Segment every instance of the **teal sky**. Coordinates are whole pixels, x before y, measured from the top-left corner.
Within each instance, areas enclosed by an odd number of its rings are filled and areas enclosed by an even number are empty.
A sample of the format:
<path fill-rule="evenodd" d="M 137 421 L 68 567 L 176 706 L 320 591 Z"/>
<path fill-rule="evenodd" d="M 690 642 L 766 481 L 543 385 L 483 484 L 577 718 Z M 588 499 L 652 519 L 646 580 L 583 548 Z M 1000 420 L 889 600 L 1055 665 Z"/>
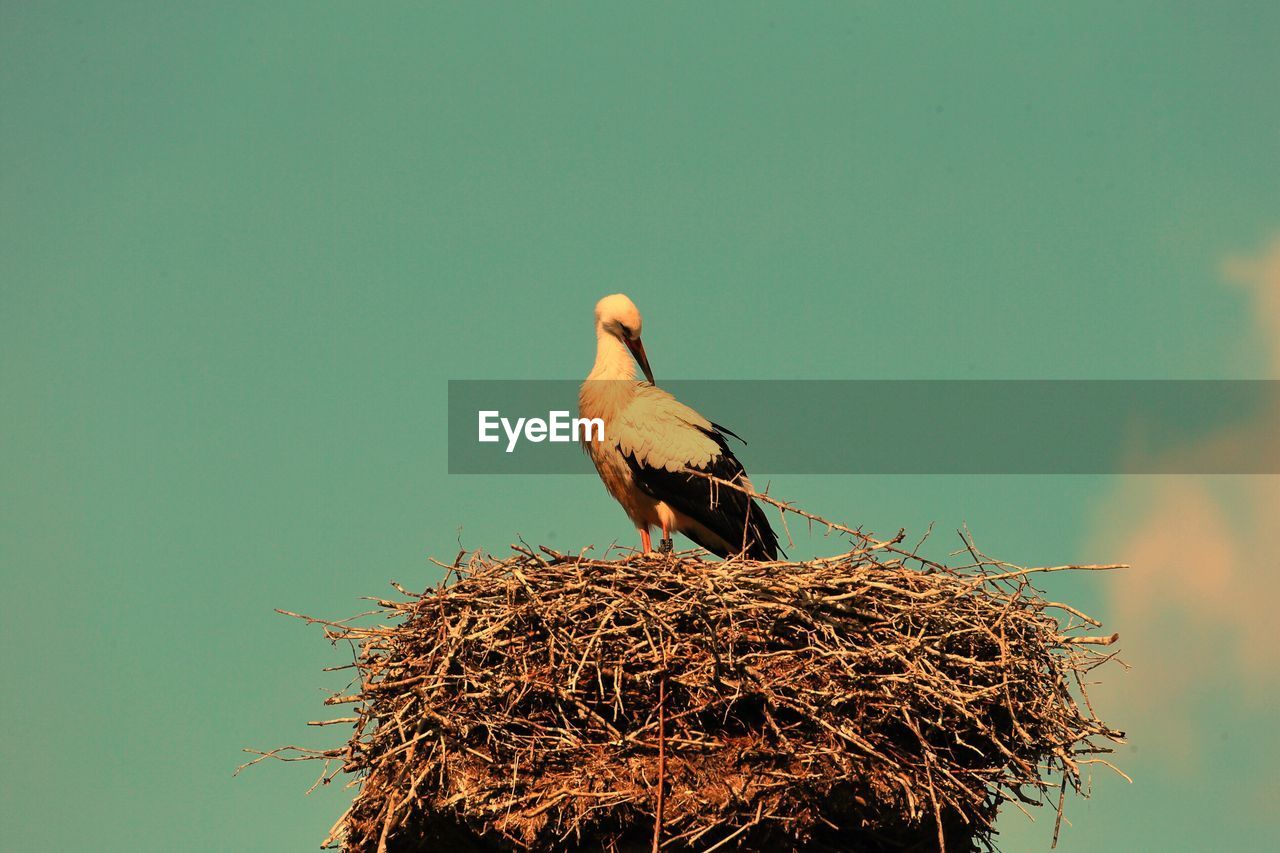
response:
<path fill-rule="evenodd" d="M 316 847 L 350 792 L 305 792 L 313 768 L 269 765 L 232 780 L 241 747 L 333 743 L 342 733 L 309 729 L 344 652 L 271 608 L 345 617 L 392 580 L 420 588 L 438 579 L 426 556 L 452 557 L 459 543 L 499 551 L 518 536 L 569 550 L 635 536 L 595 479 L 447 476 L 444 396 L 448 378 L 567 378 L 584 375 L 592 360 L 591 307 L 598 296 L 623 289 L 641 305 L 653 367 L 668 378 L 1199 378 L 1272 376 L 1248 292 L 1222 284 L 1223 258 L 1256 250 L 1280 230 L 1280 7 L 1273 3 L 986 4 L 591 4 L 27 3 L 2 0 L 0 10 L 0 566 L 6 667 L 0 805 L 8 850 L 302 850 Z M 1117 719 L 1137 744 L 1120 758 L 1136 785 L 1099 775 L 1096 800 L 1071 805 L 1062 851 L 1258 849 L 1280 799 L 1265 762 L 1280 751 L 1272 725 L 1278 689 L 1226 681 L 1187 716 L 1196 741 L 1210 746 L 1190 771 L 1143 738 L 1150 718 Z M 815 511 L 878 530 L 971 527 L 988 552 L 1024 564 L 1107 558 L 1093 533 L 1117 484 L 1103 477 L 776 477 L 772 488 Z M 1109 615 L 1108 579 L 1055 579 L 1054 593 Z M 1047 813 L 1033 829 L 1015 814 L 1003 820 L 1007 850 L 1047 848 Z M 830 545 L 802 540 L 801 555 Z"/>

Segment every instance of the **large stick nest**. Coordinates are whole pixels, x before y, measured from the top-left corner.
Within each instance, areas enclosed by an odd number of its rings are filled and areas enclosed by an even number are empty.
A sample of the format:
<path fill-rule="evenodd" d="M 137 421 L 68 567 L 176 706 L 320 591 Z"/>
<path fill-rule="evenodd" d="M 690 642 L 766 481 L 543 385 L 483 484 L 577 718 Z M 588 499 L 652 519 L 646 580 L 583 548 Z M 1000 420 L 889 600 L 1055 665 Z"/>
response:
<path fill-rule="evenodd" d="M 1096 717 L 1085 694 L 1085 673 L 1109 657 L 1096 649 L 1113 639 L 1080 636 L 1098 624 L 1069 606 L 1044 601 L 1027 579 L 1033 573 L 974 554 L 973 564 L 951 569 L 895 548 L 900 538 L 829 559 L 804 562 L 703 561 L 692 554 L 602 560 L 521 548 L 505 559 L 461 555 L 439 587 L 378 604 L 388 620 L 325 622 L 327 637 L 356 644 L 357 691 L 327 701 L 357 706 L 356 716 L 328 722 L 355 723 L 346 747 L 295 756 L 338 761 L 323 780 L 343 771 L 357 775 L 358 795 L 327 841 L 348 851 L 449 850 L 649 849 L 657 832 L 664 849 L 881 850 L 989 848 L 1001 803 L 1048 803 L 1060 813 L 1067 788 L 1081 791 L 1083 772 L 1123 736 Z"/>

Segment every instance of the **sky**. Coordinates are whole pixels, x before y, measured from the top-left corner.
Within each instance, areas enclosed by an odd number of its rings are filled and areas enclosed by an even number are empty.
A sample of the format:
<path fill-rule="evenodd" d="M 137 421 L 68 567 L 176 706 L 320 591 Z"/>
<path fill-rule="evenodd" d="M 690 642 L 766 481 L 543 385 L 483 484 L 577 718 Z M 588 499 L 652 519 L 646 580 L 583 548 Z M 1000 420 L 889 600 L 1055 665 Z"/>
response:
<path fill-rule="evenodd" d="M 594 355 L 590 308 L 602 294 L 625 290 L 645 313 L 645 343 L 656 371 L 670 379 L 1280 378 L 1280 51 L 1280 7 L 1270 3 L 880 4 L 625 4 L 59 3 L 1 2 L 0 22 L 0 639 L 6 649 L 0 806 L 9 850 L 313 850 L 351 795 L 335 785 L 307 795 L 314 768 L 273 764 L 231 777 L 247 746 L 332 745 L 341 733 L 308 728 L 347 653 L 272 608 L 346 617 L 397 582 L 422 589 L 440 578 L 427 557 L 451 558 L 461 545 L 500 552 L 519 536 L 566 550 L 632 540 L 635 533 L 589 472 L 548 478 L 448 475 L 445 432 L 447 380 L 583 377 Z M 1275 777 L 1280 665 L 1276 652 L 1278 478 L 781 475 L 771 488 L 815 512 L 876 530 L 936 528 L 939 549 L 966 522 L 985 551 L 1015 563 L 1133 562 L 1124 575 L 1052 576 L 1049 591 L 1108 621 L 1133 669 L 1106 672 L 1100 711 L 1132 736 L 1118 758 L 1134 784 L 1099 772 L 1092 801 L 1069 801 L 1061 851 L 1261 849 L 1280 802 Z M 1015 812 L 1000 819 L 1006 850 L 1047 849 L 1052 815 L 1044 809 L 1032 825 Z M 839 542 L 802 540 L 798 554 L 830 552 Z"/>

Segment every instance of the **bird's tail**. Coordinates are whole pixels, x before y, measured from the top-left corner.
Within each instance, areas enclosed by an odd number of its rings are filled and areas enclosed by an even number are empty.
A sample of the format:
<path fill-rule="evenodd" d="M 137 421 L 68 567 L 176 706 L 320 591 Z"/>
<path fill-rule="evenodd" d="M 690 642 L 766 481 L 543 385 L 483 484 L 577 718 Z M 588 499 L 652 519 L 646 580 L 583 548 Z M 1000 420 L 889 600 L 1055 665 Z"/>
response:
<path fill-rule="evenodd" d="M 780 549 L 777 537 L 760 505 L 752 499 L 745 519 L 742 554 L 749 559 L 763 561 L 773 561 L 777 559 Z"/>

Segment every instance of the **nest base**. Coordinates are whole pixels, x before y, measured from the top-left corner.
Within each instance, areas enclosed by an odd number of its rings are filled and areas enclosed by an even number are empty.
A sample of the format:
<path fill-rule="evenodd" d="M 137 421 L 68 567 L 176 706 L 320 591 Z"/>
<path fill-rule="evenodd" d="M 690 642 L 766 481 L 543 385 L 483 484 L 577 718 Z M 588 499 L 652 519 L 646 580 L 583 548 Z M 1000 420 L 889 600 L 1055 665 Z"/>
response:
<path fill-rule="evenodd" d="M 502 561 L 479 554 L 454 564 L 440 587 L 380 604 L 385 618 L 373 624 L 325 622 L 327 636 L 359 644 L 357 690 L 329 701 L 357 705 L 353 736 L 344 748 L 306 756 L 334 760 L 359 779 L 360 792 L 328 840 L 348 851 L 651 850 L 656 830 L 665 849 L 868 850 L 990 849 L 999 805 L 1013 799 L 1060 808 L 1068 788 L 1080 791 L 1082 770 L 1123 736 L 1094 715 L 1080 677 L 1108 657 L 1095 649 L 1109 639 L 1081 635 L 1098 624 L 1072 608 L 1046 601 L 1029 583 L 1037 569 L 1019 569 L 979 556 L 969 565 L 948 569 L 882 543 L 830 559 L 805 562 L 705 561 L 690 553 L 610 561 L 522 549 Z"/>

